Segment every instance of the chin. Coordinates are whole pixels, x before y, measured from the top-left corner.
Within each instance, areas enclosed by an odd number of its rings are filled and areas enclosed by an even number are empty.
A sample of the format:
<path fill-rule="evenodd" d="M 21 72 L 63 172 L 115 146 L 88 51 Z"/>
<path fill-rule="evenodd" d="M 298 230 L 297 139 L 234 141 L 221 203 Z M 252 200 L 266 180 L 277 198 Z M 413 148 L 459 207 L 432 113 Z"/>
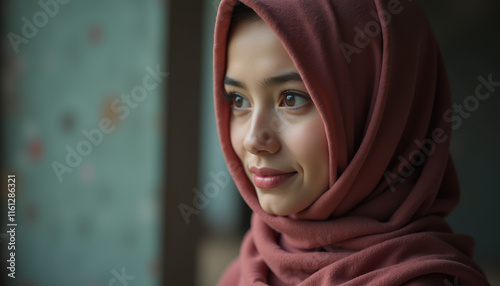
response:
<path fill-rule="evenodd" d="M 284 208 L 279 208 L 274 207 L 274 208 L 267 205 L 262 205 L 261 203 L 261 208 L 267 213 L 278 216 L 287 216 L 298 212 L 301 210 L 296 211 Z"/>
<path fill-rule="evenodd" d="M 269 214 L 277 216 L 286 216 L 289 214 L 286 212 L 282 212 L 270 210 L 268 210 L 265 209 L 263 210 Z"/>
<path fill-rule="evenodd" d="M 307 205 L 304 205 L 304 202 L 299 202 L 295 199 L 285 196 L 281 195 L 277 195 L 273 193 L 260 192 L 260 190 L 256 188 L 257 192 L 257 197 L 260 205 L 263 210 L 267 213 L 272 215 L 281 216 L 286 216 L 294 214 L 299 212 L 307 208 Z"/>

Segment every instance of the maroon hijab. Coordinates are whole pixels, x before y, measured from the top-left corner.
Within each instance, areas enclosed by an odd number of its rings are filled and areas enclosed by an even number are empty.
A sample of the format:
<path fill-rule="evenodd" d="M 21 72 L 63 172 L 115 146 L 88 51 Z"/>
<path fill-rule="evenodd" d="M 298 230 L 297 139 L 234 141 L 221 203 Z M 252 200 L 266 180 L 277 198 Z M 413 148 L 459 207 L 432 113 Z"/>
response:
<path fill-rule="evenodd" d="M 442 285 L 489 285 L 480 268 L 472 261 L 474 242 L 470 237 L 453 233 L 444 218 L 459 202 L 459 185 L 449 150 L 451 127 L 449 113 L 451 104 L 448 80 L 440 52 L 428 22 L 415 0 L 240 0 L 253 9 L 276 33 L 294 62 L 324 122 L 329 148 L 330 188 L 309 207 L 302 212 L 285 217 L 271 215 L 263 211 L 259 204 L 254 187 L 245 174 L 243 166 L 232 148 L 229 134 L 230 104 L 223 98 L 228 30 L 235 0 L 223 0 L 219 7 L 215 31 L 214 62 L 214 81 L 216 120 L 222 149 L 231 174 L 242 196 L 253 211 L 252 224 L 242 243 L 240 255 L 225 272 L 218 285 Z"/>

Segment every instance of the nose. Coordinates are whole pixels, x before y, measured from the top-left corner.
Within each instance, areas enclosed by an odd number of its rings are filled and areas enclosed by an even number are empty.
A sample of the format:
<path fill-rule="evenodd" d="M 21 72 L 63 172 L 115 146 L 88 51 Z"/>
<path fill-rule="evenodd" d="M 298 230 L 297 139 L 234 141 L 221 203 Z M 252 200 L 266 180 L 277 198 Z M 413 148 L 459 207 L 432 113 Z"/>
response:
<path fill-rule="evenodd" d="M 281 147 L 279 130 L 274 130 L 277 128 L 272 128 L 275 124 L 270 124 L 278 119 L 269 111 L 254 111 L 250 128 L 245 136 L 243 144 L 245 149 L 249 152 L 256 155 L 273 154 L 278 152 Z"/>

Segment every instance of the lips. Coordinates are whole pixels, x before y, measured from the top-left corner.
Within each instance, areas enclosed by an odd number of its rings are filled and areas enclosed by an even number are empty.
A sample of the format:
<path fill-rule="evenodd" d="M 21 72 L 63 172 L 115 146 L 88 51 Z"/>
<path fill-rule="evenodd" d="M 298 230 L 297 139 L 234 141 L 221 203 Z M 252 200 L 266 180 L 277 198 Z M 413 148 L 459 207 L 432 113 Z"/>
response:
<path fill-rule="evenodd" d="M 298 172 L 285 172 L 269 168 L 261 168 L 251 167 L 249 172 L 253 173 L 253 179 L 254 183 L 257 188 L 266 189 L 270 189 L 275 188 L 280 186 L 286 182 Z"/>

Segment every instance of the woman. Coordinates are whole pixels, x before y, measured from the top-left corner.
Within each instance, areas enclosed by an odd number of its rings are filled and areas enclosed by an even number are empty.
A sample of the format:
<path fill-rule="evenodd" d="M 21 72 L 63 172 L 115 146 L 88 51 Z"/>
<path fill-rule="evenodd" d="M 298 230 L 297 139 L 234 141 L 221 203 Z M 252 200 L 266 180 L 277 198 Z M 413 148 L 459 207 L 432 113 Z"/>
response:
<path fill-rule="evenodd" d="M 470 237 L 453 233 L 444 218 L 458 204 L 459 188 L 453 163 L 449 154 L 450 121 L 445 115 L 451 104 L 446 72 L 432 31 L 416 1 L 301 0 L 223 0 L 219 7 L 215 31 L 214 68 L 215 110 L 221 146 L 232 176 L 242 196 L 253 211 L 251 227 L 243 240 L 239 257 L 230 265 L 218 285 L 489 285 L 481 270 L 472 260 L 474 242 Z"/>

